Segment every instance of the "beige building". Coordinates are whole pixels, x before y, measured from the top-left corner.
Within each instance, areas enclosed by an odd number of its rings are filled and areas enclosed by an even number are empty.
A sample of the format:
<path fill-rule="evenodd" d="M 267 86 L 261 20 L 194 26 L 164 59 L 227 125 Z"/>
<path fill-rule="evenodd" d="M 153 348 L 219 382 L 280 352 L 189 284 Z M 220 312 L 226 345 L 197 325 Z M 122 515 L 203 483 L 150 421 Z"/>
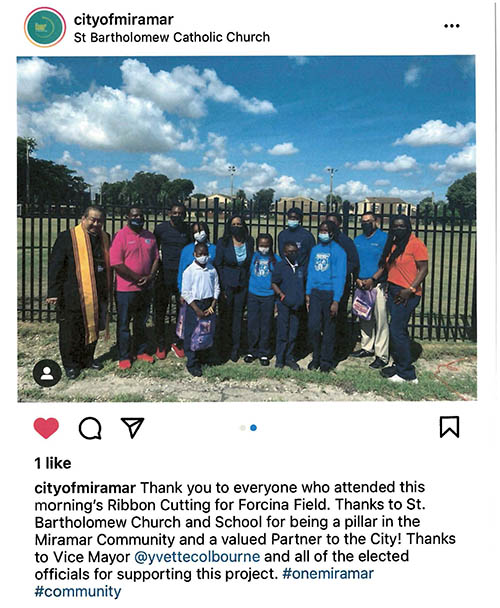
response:
<path fill-rule="evenodd" d="M 407 215 L 410 209 L 410 215 L 414 215 L 416 212 L 416 206 L 409 203 L 400 198 L 394 197 L 367 197 L 362 200 L 355 203 L 352 213 L 362 214 L 363 212 L 372 211 L 377 214 L 387 216 L 399 213 L 399 207 L 401 204 L 401 213 Z"/>
<path fill-rule="evenodd" d="M 298 196 L 300 197 L 281 197 L 278 201 L 274 203 L 273 208 L 279 213 L 284 213 L 294 207 L 301 209 L 305 213 L 309 213 L 326 212 L 326 204 L 311 198 Z"/>

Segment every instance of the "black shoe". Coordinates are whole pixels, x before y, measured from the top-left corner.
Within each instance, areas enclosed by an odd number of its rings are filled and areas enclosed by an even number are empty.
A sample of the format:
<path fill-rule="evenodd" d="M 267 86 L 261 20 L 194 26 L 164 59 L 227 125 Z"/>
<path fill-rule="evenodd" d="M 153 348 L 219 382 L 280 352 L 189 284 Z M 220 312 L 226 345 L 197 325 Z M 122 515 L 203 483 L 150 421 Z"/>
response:
<path fill-rule="evenodd" d="M 363 349 L 361 349 L 356 351 L 352 352 L 350 356 L 357 358 L 360 358 L 373 357 L 375 353 L 367 351 Z"/>
<path fill-rule="evenodd" d="M 196 367 L 194 368 L 187 368 L 187 370 L 192 376 L 196 377 L 200 377 L 202 376 L 202 372 L 201 368 Z"/>
<path fill-rule="evenodd" d="M 313 360 L 311 360 L 308 365 L 307 368 L 308 370 L 313 371 L 318 369 L 319 367 L 319 363 L 318 363 Z"/>
<path fill-rule="evenodd" d="M 270 365 L 269 359 L 266 357 L 260 357 L 259 359 L 261 366 L 266 366 L 266 367 Z"/>
<path fill-rule="evenodd" d="M 286 366 L 295 371 L 299 371 L 301 368 L 295 361 L 291 360 L 285 363 Z"/>
<path fill-rule="evenodd" d="M 90 369 L 98 371 L 102 370 L 104 366 L 102 363 L 96 361 L 92 361 L 91 363 L 86 366 L 89 370 Z"/>
<path fill-rule="evenodd" d="M 325 365 L 321 365 L 320 368 L 320 372 L 325 373 L 329 373 L 331 371 L 332 367 L 332 366 Z"/>
<path fill-rule="evenodd" d="M 275 367 L 275 368 L 279 369 L 283 369 L 284 365 L 281 363 L 276 362 Z"/>
<path fill-rule="evenodd" d="M 231 361 L 236 363 L 239 359 L 239 355 L 237 351 L 232 351 L 230 357 Z"/>
<path fill-rule="evenodd" d="M 80 374 L 81 369 L 77 368 L 65 368 L 66 375 L 69 380 L 73 380 L 77 378 Z"/>
<path fill-rule="evenodd" d="M 380 373 L 383 377 L 388 378 L 393 377 L 391 376 L 397 375 L 396 367 L 393 365 L 389 367 L 386 367 L 380 370 Z"/>
<path fill-rule="evenodd" d="M 247 354 L 244 358 L 244 362 L 247 363 L 252 363 L 255 359 L 257 357 L 255 357 L 251 354 Z"/>
<path fill-rule="evenodd" d="M 372 369 L 379 369 L 383 368 L 387 366 L 387 362 L 385 362 L 380 358 L 377 356 L 375 359 L 369 366 Z"/>

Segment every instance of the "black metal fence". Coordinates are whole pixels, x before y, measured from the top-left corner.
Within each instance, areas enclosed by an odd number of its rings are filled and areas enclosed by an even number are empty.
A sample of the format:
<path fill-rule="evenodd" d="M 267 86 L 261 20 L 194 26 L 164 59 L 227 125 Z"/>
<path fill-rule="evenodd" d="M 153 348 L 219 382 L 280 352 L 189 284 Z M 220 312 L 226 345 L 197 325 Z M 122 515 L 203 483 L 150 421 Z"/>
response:
<path fill-rule="evenodd" d="M 412 317 L 409 330 L 413 338 L 427 340 L 476 340 L 476 223 L 461 209 L 452 210 L 448 207 L 427 206 L 423 209 L 407 204 L 392 204 L 376 210 L 381 228 L 387 230 L 391 215 L 402 212 L 410 216 L 415 235 L 426 243 L 429 251 L 429 273 L 424 283 L 422 300 Z M 54 205 L 43 211 L 25 204 L 19 204 L 18 212 L 18 320 L 43 322 L 55 319 L 55 310 L 46 304 L 48 260 L 51 248 L 59 232 L 70 228 L 80 221 L 83 209 L 76 206 L 64 208 L 64 214 Z M 352 239 L 360 233 L 360 219 L 363 213 L 372 209 L 370 204 L 319 205 L 290 200 L 284 205 L 263 213 L 251 203 L 236 212 L 243 216 L 253 236 L 263 232 L 271 234 L 276 244 L 278 234 L 286 226 L 286 211 L 292 207 L 300 207 L 303 212 L 303 225 L 316 236 L 319 223 L 327 212 L 338 211 L 343 217 L 342 230 Z M 208 222 L 212 243 L 222 236 L 225 222 L 235 213 L 231 199 L 193 199 L 186 203 L 188 221 L 202 220 Z M 113 236 L 125 223 L 126 207 L 104 204 L 107 213 L 106 230 Z M 142 207 L 147 215 L 147 228 L 152 231 L 157 224 L 168 219 L 168 208 L 147 207 L 143 203 Z M 174 318 L 175 310 L 172 303 L 169 313 L 171 322 Z"/>

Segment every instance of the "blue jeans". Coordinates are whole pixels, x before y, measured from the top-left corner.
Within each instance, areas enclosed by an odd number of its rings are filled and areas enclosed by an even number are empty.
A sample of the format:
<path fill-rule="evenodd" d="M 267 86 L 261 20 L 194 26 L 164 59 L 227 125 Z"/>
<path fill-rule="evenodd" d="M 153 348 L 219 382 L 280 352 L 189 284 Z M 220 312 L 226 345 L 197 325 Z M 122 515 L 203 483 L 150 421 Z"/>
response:
<path fill-rule="evenodd" d="M 131 359 L 131 341 L 130 322 L 133 321 L 133 334 L 135 346 L 135 351 L 137 355 L 144 354 L 147 349 L 146 325 L 152 294 L 152 290 L 148 289 L 143 291 L 127 292 L 116 292 L 116 300 L 118 317 L 117 332 L 117 337 L 119 353 L 119 360 Z"/>
<path fill-rule="evenodd" d="M 388 310 L 391 316 L 389 325 L 390 339 L 390 348 L 396 369 L 397 374 L 401 377 L 407 380 L 412 380 L 416 378 L 415 368 L 412 364 L 410 345 L 411 343 L 408 331 L 408 323 L 413 312 L 420 301 L 420 296 L 411 296 L 406 303 L 396 303 L 394 299 L 398 293 L 403 287 L 390 283 L 388 285 L 388 298 L 387 302 Z"/>

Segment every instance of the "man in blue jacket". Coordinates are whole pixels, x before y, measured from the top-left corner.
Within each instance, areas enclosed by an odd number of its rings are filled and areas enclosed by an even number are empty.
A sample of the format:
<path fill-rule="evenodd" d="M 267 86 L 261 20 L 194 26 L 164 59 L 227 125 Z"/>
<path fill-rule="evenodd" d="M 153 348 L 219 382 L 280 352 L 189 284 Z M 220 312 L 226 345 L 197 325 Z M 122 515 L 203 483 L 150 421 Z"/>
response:
<path fill-rule="evenodd" d="M 338 313 L 339 303 L 343 294 L 346 277 L 347 256 L 341 246 L 333 240 L 336 225 L 329 221 L 325 221 L 320 224 L 318 237 L 319 243 L 311 251 L 307 275 L 306 292 L 306 307 L 309 314 L 308 324 L 310 341 L 313 348 L 313 357 L 308 366 L 309 371 L 319 369 L 323 372 L 328 373 L 334 366 L 335 332 L 335 318 Z"/>

